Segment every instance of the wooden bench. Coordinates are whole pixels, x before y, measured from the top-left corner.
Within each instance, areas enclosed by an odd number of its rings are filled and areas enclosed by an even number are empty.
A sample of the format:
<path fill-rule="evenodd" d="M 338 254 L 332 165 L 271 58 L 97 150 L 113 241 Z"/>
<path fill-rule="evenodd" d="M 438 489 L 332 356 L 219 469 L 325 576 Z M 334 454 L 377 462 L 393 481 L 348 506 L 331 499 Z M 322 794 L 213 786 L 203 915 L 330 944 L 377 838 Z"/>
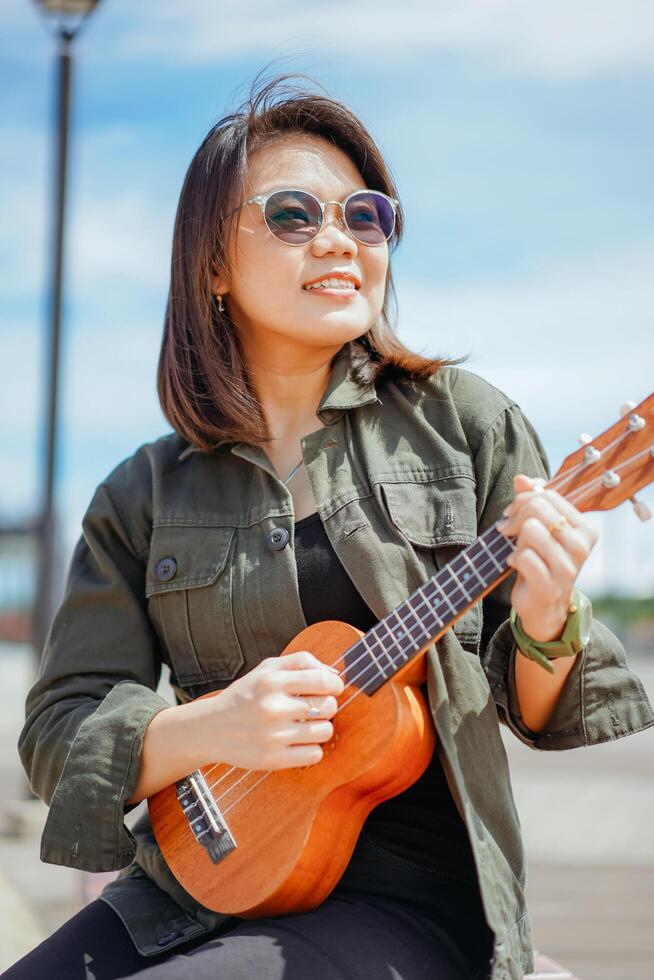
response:
<path fill-rule="evenodd" d="M 548 957 L 534 949 L 534 972 L 524 976 L 524 980 L 581 980 L 577 976 Z M 84 906 L 98 897 L 105 886 L 116 877 L 117 872 L 107 872 L 93 873 L 81 872 L 81 901 Z"/>

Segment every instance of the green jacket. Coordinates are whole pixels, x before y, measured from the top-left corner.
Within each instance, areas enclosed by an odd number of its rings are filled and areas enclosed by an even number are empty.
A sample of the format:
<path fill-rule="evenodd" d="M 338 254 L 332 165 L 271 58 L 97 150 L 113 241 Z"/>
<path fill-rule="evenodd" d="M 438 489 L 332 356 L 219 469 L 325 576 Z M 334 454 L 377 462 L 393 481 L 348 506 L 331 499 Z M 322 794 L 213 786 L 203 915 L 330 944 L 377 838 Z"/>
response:
<path fill-rule="evenodd" d="M 227 917 L 198 905 L 171 877 L 145 816 L 131 832 L 125 825 L 126 802 L 136 786 L 144 731 L 152 717 L 170 703 L 155 692 L 165 661 L 179 702 L 227 685 L 266 657 L 277 655 L 306 624 L 300 603 L 293 549 L 294 521 L 292 499 L 262 449 L 226 442 L 207 455 L 172 433 L 142 447 L 116 467 L 97 488 L 83 521 L 83 531 L 72 557 L 64 599 L 52 623 L 37 680 L 29 692 L 18 750 L 32 787 L 50 807 L 40 846 L 42 861 L 93 871 L 124 869 L 101 896 L 118 912 L 142 955 L 154 955 L 210 930 Z M 471 372 L 449 367 L 427 380 L 356 384 L 345 347 L 335 360 L 317 415 L 326 427 L 303 438 L 301 448 L 317 506 L 333 548 L 367 604 L 380 619 L 493 522 L 513 496 L 513 474 L 545 475 L 548 463 L 538 437 L 515 403 Z M 531 925 L 525 902 L 525 857 L 498 719 L 533 749 L 562 750 L 618 738 L 654 725 L 654 713 L 638 677 L 628 668 L 621 644 L 607 628 L 594 621 L 590 642 L 577 659 L 545 730 L 529 731 L 521 718 L 514 686 L 515 649 L 508 621 L 512 577 L 471 610 L 427 654 L 428 691 L 440 758 L 455 800 L 470 834 L 486 916 L 495 937 L 492 980 L 519 980 L 533 968 Z M 274 526 L 288 531 L 288 545 L 272 551 L 265 537 Z"/>

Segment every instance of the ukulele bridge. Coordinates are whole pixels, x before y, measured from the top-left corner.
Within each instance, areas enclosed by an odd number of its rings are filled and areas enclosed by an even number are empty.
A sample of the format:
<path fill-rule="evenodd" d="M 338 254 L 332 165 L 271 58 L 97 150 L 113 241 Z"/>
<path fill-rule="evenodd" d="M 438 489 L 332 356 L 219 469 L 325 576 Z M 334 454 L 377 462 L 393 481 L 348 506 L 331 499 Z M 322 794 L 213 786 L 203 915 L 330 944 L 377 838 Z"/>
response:
<path fill-rule="evenodd" d="M 197 770 L 176 783 L 176 794 L 196 841 L 205 848 L 212 862 L 216 864 L 237 847 L 236 843 L 222 814 L 201 772 Z"/>

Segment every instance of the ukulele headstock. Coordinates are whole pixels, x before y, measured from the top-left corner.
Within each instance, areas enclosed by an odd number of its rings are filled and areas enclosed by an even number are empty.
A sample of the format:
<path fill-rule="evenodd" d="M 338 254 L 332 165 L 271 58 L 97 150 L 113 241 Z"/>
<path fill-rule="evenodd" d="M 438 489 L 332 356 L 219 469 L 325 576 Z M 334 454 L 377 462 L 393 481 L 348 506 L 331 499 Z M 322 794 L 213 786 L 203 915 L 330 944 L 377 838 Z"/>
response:
<path fill-rule="evenodd" d="M 635 492 L 654 481 L 654 392 L 637 405 L 629 403 L 623 407 L 621 419 L 595 438 L 580 436 L 582 446 L 567 457 L 548 485 L 566 497 L 581 511 L 608 510 L 616 507 L 627 499 L 631 499 L 640 518 L 646 520 L 650 514 L 645 505 L 633 500 Z"/>

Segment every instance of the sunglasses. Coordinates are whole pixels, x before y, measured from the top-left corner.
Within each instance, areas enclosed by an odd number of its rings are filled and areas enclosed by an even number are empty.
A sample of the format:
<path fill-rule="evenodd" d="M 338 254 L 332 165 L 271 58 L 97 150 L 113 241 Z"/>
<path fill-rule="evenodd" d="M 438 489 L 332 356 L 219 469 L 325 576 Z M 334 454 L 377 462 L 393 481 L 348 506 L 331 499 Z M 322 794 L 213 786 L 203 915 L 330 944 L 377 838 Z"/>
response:
<path fill-rule="evenodd" d="M 254 203 L 260 207 L 267 227 L 276 238 L 288 245 L 301 246 L 311 241 L 323 229 L 325 209 L 328 204 L 338 205 L 341 211 L 341 220 L 356 241 L 369 246 L 378 246 L 389 240 L 393 233 L 399 201 L 379 191 L 369 190 L 354 191 L 342 201 L 321 201 L 312 193 L 297 189 L 283 189 L 252 197 L 239 207 Z"/>

